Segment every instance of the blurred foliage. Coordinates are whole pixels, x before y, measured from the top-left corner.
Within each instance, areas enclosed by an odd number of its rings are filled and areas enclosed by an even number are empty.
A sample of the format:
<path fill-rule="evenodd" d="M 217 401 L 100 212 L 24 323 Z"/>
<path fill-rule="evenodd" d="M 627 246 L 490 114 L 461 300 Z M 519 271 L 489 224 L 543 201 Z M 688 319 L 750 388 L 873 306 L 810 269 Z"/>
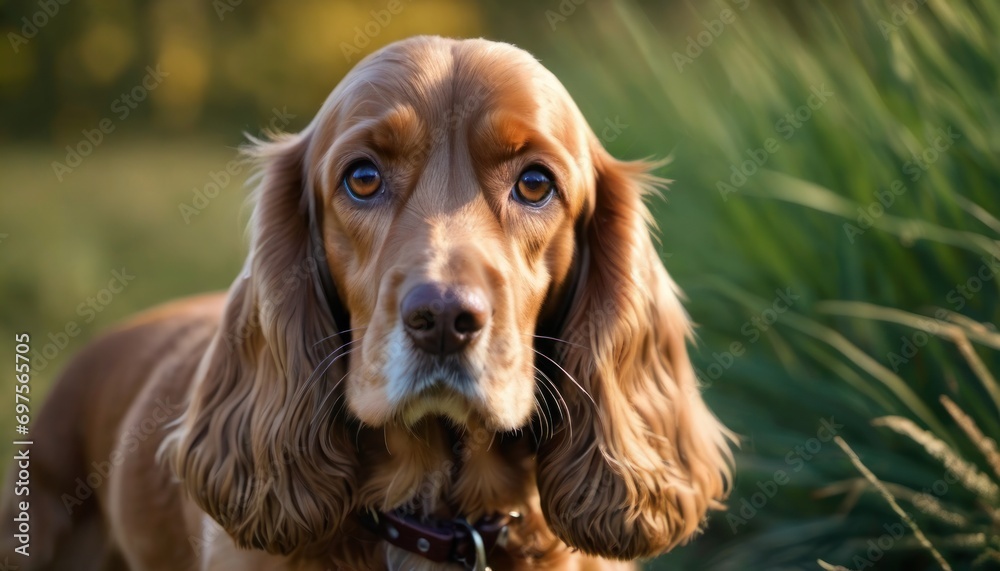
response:
<path fill-rule="evenodd" d="M 674 3 L 590 0 L 472 3 L 410 0 L 382 26 L 388 2 L 235 3 L 218 17 L 218 3 L 181 1 L 71 0 L 17 53 L 0 45 L 0 176 L 6 201 L 1 213 L 0 335 L 30 327 L 38 344 L 75 319 L 83 331 L 36 381 L 43 387 L 60 361 L 113 319 L 177 295 L 228 286 L 242 263 L 241 172 L 188 225 L 178 210 L 224 170 L 243 131 L 256 132 L 285 108 L 290 131 L 302 127 L 355 58 L 391 41 L 417 33 L 487 37 L 513 42 L 532 52 L 563 81 L 609 149 L 618 157 L 672 156 L 661 174 L 674 180 L 666 201 L 654 204 L 666 264 L 685 291 L 700 338 L 693 354 L 713 410 L 742 437 L 730 511 L 714 515 L 705 536 L 651 565 L 663 569 L 764 570 L 818 569 L 817 559 L 855 569 L 876 541 L 901 521 L 832 439 L 831 426 L 892 491 L 954 569 L 1000 569 L 987 550 L 1000 548 L 1000 505 L 957 484 L 936 492 L 947 471 L 911 439 L 872 421 L 887 416 L 907 418 L 988 475 L 987 460 L 941 403 L 942 394 L 972 418 L 989 440 L 1000 438 L 1000 402 L 983 373 L 1000 371 L 996 336 L 1000 221 L 1000 5 L 988 0 L 713 1 Z M 51 167 L 74 144 L 158 63 L 172 75 L 78 167 L 59 184 Z M 908 530 L 872 563 L 883 570 L 939 568 Z M 74 308 L 105 284 L 119 265 L 138 277 L 89 325 Z M 959 529 L 905 499 L 907 489 L 921 492 L 965 518 Z M 3 3 L 4 38 L 40 8 L 38 2 Z M 955 533 L 982 534 L 983 542 L 957 541 Z"/>
<path fill-rule="evenodd" d="M 475 5 L 457 0 L 387 0 L 376 2 L 305 0 L 293 3 L 232 0 L 22 0 L 3 3 L 0 27 L 4 40 L 0 54 L 0 140 L 48 139 L 63 145 L 78 141 L 81 130 L 91 128 L 103 117 L 114 117 L 113 103 L 141 83 L 148 66 L 162 68 L 168 79 L 150 93 L 149 101 L 136 106 L 125 128 L 138 133 L 180 134 L 252 128 L 275 107 L 294 109 L 303 115 L 316 109 L 348 69 L 366 54 L 389 42 L 425 32 L 457 37 L 483 34 L 480 12 Z"/>

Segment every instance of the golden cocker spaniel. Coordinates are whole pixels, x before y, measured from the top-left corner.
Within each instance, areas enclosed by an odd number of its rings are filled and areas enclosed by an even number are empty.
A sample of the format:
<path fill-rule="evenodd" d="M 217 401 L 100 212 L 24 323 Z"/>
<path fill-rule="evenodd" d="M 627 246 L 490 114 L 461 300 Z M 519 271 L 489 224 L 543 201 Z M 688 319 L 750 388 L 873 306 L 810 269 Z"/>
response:
<path fill-rule="evenodd" d="M 434 569 L 625 569 L 690 539 L 726 494 L 731 459 L 727 432 L 704 405 L 686 350 L 689 322 L 651 240 L 645 197 L 658 183 L 647 163 L 616 161 L 602 147 L 560 82 L 527 53 L 508 44 L 418 36 L 389 46 L 364 59 L 343 79 L 304 131 L 256 143 L 250 152 L 259 162 L 250 253 L 228 295 L 188 299 L 142 314 L 91 344 L 63 372 L 33 428 L 30 558 L 19 558 L 6 532 L 2 552 L 23 571 L 49 569 L 216 570 Z M 3 502 L 4 526 L 9 526 L 19 499 L 9 495 Z"/>

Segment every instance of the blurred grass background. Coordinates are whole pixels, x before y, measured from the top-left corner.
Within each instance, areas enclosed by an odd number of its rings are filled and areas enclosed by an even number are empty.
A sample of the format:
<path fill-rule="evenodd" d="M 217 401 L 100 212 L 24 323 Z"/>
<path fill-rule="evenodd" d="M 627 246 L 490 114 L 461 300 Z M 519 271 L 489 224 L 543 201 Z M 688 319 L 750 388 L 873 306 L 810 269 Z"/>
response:
<path fill-rule="evenodd" d="M 39 396 L 68 356 L 116 319 L 172 297 L 229 286 L 244 259 L 244 167 L 187 221 L 180 209 L 222 176 L 245 132 L 258 133 L 279 112 L 289 114 L 288 131 L 303 127 L 342 75 L 362 56 L 393 40 L 420 33 L 486 37 L 515 43 L 533 53 L 562 80 L 608 148 L 618 157 L 672 156 L 662 175 L 675 180 L 665 202 L 654 203 L 666 264 L 685 291 L 700 336 L 693 355 L 713 410 L 742 437 L 730 511 L 714 515 L 705 537 L 650 564 L 653 569 L 778 570 L 833 568 L 934 569 L 942 567 L 909 526 L 896 538 L 900 518 L 831 438 L 835 431 L 886 486 L 953 569 L 1000 569 L 1000 501 L 994 488 L 968 489 L 927 448 L 879 417 L 901 417 L 930 432 L 970 470 L 990 482 L 1000 479 L 993 443 L 1000 431 L 1000 391 L 990 371 L 997 371 L 998 259 L 1000 255 L 1000 5 L 986 0 L 713 1 L 672 3 L 592 0 L 526 2 L 423 0 L 347 2 L 69 0 L 0 2 L 0 30 L 10 45 L 0 45 L 0 260 L 0 339 L 27 329 L 38 352 L 72 322 L 80 329 L 32 380 Z M 52 166 L 107 116 L 116 128 L 60 182 Z M 91 320 L 78 309 L 123 267 L 136 278 Z M 169 75 L 119 120 L 114 103 L 159 64 Z M 986 434 L 970 438 L 939 398 L 944 394 Z M 2 431 L 14 425 L 5 409 Z"/>

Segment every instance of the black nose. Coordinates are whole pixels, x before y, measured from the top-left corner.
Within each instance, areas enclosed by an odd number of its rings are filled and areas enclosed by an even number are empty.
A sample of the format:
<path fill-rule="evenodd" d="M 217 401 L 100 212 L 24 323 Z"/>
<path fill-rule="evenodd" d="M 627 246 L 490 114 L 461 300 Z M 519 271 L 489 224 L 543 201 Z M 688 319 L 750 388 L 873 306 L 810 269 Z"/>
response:
<path fill-rule="evenodd" d="M 428 283 L 414 286 L 402 299 L 400 313 L 406 331 L 417 347 L 433 355 L 445 355 L 463 350 L 484 327 L 490 315 L 489 304 L 479 288 L 459 287 L 448 287 L 435 283 Z"/>

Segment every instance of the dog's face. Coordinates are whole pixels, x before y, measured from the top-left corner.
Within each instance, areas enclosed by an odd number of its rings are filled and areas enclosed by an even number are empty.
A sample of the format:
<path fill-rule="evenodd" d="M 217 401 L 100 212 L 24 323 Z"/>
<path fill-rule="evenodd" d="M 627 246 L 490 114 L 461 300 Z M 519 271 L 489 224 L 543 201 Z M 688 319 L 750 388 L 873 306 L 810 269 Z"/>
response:
<path fill-rule="evenodd" d="M 342 80 L 306 130 L 258 143 L 249 151 L 260 163 L 251 246 L 244 273 L 233 285 L 218 334 L 202 360 L 182 423 L 172 433 L 167 448 L 175 471 L 199 506 L 218 521 L 238 544 L 289 555 L 338 543 L 346 554 L 361 549 L 341 533 L 358 512 L 406 505 L 420 485 L 441 472 L 435 457 L 451 463 L 456 450 L 443 439 L 421 438 L 424 416 L 448 417 L 461 428 L 505 431 L 525 426 L 536 408 L 542 432 L 538 441 L 497 464 L 466 462 L 446 494 L 456 513 L 528 509 L 567 545 L 587 553 L 621 560 L 652 556 L 689 539 L 726 492 L 729 453 L 725 430 L 702 401 L 687 353 L 688 319 L 650 237 L 650 214 L 643 201 L 658 183 L 648 162 L 617 160 L 605 151 L 558 80 L 522 50 L 496 42 L 421 37 L 389 45 L 363 61 Z M 358 434 L 385 438 L 417 452 L 389 458 L 358 447 Z M 330 274 L 300 277 L 321 246 Z M 294 463 L 284 461 L 288 447 L 297 451 Z"/>
<path fill-rule="evenodd" d="M 390 422 L 414 423 L 426 414 L 444 415 L 460 423 L 476 422 L 499 431 L 523 426 L 534 408 L 534 333 L 546 301 L 564 286 L 574 256 L 573 224 L 593 183 L 588 133 L 575 105 L 552 75 L 525 52 L 500 43 L 438 40 L 392 46 L 363 62 L 345 78 L 318 116 L 311 150 L 315 198 L 323 206 L 322 226 L 333 278 L 351 319 L 350 369 L 344 382 L 348 407 L 362 421 L 375 427 Z"/>

